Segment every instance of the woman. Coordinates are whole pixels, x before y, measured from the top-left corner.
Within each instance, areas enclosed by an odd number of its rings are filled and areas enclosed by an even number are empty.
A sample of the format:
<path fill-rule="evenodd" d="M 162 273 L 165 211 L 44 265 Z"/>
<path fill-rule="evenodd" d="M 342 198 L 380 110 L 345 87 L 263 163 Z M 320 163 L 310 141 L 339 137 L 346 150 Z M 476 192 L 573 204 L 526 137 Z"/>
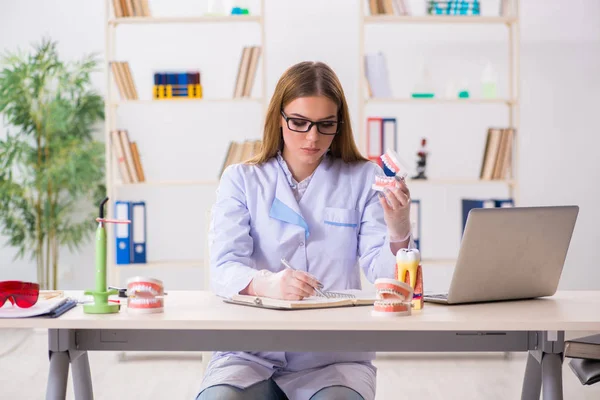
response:
<path fill-rule="evenodd" d="M 410 194 L 404 182 L 400 182 L 400 188 L 379 196 L 371 187 L 382 168 L 361 156 L 354 142 L 346 99 L 339 81 L 334 72 L 323 63 L 303 62 L 293 66 L 284 73 L 277 85 L 267 113 L 261 152 L 249 162 L 228 167 L 221 179 L 211 225 L 211 284 L 217 295 L 229 297 L 237 293 L 285 299 L 300 299 L 313 295 L 317 280 L 324 285 L 324 290 L 360 289 L 360 266 L 371 283 L 379 277 L 394 277 L 395 253 L 410 242 Z M 375 395 L 376 369 L 371 363 L 376 353 L 227 352 L 214 354 L 206 372 L 198 399 L 373 399 Z M 285 257 L 295 269 L 286 269 L 279 261 Z"/>

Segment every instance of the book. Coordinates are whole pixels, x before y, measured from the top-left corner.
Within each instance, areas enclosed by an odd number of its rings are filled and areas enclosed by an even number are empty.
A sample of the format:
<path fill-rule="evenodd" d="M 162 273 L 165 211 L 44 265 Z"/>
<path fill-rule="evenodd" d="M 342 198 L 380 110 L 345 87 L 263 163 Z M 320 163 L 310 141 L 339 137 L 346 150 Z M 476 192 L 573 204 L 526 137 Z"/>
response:
<path fill-rule="evenodd" d="M 582 385 L 591 385 L 600 382 L 600 361 L 596 360 L 586 359 L 574 359 L 570 361 L 569 366 L 580 381 Z"/>
<path fill-rule="evenodd" d="M 392 97 L 392 92 L 390 83 L 386 58 L 383 52 L 378 52 L 374 53 L 365 54 L 364 58 L 365 68 L 365 74 L 369 84 L 372 94 L 374 98 L 387 98 Z"/>
<path fill-rule="evenodd" d="M 243 94 L 244 97 L 251 97 L 253 85 L 255 80 L 256 73 L 261 52 L 261 47 L 256 46 L 252 48 L 246 80 L 244 85 Z"/>
<path fill-rule="evenodd" d="M 140 181 L 138 175 L 137 175 L 134 161 L 133 156 L 131 149 L 128 132 L 125 130 L 120 130 L 119 133 L 120 138 L 125 160 L 129 174 L 133 183 L 137 183 Z"/>
<path fill-rule="evenodd" d="M 63 305 L 70 303 L 68 309 L 72 308 L 77 303 L 70 299 L 63 297 L 54 297 L 49 299 L 45 299 L 41 296 L 42 292 L 40 292 L 40 297 L 35 305 L 28 308 L 21 308 L 17 306 L 14 306 L 7 301 L 2 308 L 0 306 L 0 318 L 22 318 L 42 316 L 56 316 L 57 310 L 62 307 L 64 309 Z"/>
<path fill-rule="evenodd" d="M 224 170 L 230 165 L 244 162 L 258 154 L 261 148 L 262 144 L 261 140 L 246 140 L 243 142 L 230 141 L 227 152 L 219 174 L 219 178 L 223 174 Z"/>
<path fill-rule="evenodd" d="M 373 305 L 377 299 L 375 293 L 358 290 L 343 290 L 334 292 L 326 292 L 330 297 L 313 296 L 300 300 L 285 300 L 255 296 L 245 295 L 235 295 L 230 299 L 223 299 L 227 303 L 251 306 L 270 309 L 285 310 L 317 309 L 326 308 Z"/>
<path fill-rule="evenodd" d="M 484 149 L 484 153 L 480 173 L 480 179 L 485 180 L 508 179 L 511 175 L 511 170 L 515 131 L 514 128 L 488 128 L 487 137 Z"/>
<path fill-rule="evenodd" d="M 131 142 L 130 144 L 136 173 L 140 182 L 144 182 L 145 181 L 145 177 L 142 165 L 138 147 L 136 142 Z"/>
<path fill-rule="evenodd" d="M 600 334 L 588 336 L 565 341 L 564 352 L 565 357 L 587 359 L 600 360 Z"/>
<path fill-rule="evenodd" d="M 251 60 L 252 52 L 252 47 L 245 47 L 243 48 L 238 68 L 236 82 L 234 88 L 234 92 L 233 97 L 236 98 L 242 97 L 244 95 L 244 91 L 246 84 L 246 80 Z"/>
<path fill-rule="evenodd" d="M 114 148 L 118 166 L 122 180 L 123 184 L 128 184 L 132 182 L 131 174 L 129 170 L 126 162 L 125 155 L 120 136 L 118 129 L 111 132 L 111 140 Z"/>

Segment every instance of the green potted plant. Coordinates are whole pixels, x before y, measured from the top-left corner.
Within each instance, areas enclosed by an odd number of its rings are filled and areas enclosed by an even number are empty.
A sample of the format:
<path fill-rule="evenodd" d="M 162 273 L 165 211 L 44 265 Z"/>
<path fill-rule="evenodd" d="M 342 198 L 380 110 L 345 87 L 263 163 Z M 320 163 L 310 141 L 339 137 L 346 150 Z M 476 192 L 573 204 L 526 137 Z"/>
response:
<path fill-rule="evenodd" d="M 98 64 L 93 55 L 84 56 L 80 61 L 66 63 L 59 58 L 56 42 L 44 38 L 29 54 L 18 52 L 6 54 L 0 62 L 0 112 L 4 121 L 6 135 L 0 138 L 0 233 L 8 238 L 7 244 L 19 248 L 15 258 L 22 258 L 29 254 L 37 265 L 37 279 L 43 289 L 57 289 L 59 250 L 64 247 L 74 250 L 91 237 L 95 227 L 96 204 L 104 195 L 104 145 L 93 137 L 94 132 L 101 128 L 104 117 L 104 99 L 91 88 L 90 76 Z"/>

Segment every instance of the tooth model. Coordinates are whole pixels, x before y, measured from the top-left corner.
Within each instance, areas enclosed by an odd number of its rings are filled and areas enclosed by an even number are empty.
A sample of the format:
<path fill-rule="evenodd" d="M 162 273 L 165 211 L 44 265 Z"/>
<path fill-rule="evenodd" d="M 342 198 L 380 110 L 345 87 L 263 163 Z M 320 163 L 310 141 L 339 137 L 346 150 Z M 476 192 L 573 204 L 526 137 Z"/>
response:
<path fill-rule="evenodd" d="M 399 250 L 396 255 L 396 279 L 402 282 L 409 284 L 413 290 L 413 296 L 412 301 L 413 309 L 418 310 L 423 309 L 423 286 L 422 269 L 420 263 L 420 253 L 418 249 L 409 249 L 405 248 Z"/>

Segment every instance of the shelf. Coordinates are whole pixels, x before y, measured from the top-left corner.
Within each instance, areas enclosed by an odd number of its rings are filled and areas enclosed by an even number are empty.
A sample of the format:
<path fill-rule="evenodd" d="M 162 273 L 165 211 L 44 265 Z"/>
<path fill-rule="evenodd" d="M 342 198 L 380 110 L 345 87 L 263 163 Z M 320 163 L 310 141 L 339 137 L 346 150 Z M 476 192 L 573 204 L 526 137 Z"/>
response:
<path fill-rule="evenodd" d="M 193 103 L 245 103 L 262 103 L 262 98 L 205 98 L 201 99 L 185 98 L 180 99 L 156 100 L 124 100 L 109 102 L 110 106 L 115 107 L 126 105 L 136 105 L 159 104 Z"/>
<path fill-rule="evenodd" d="M 364 16 L 364 24 L 394 23 L 425 24 L 491 24 L 496 25 L 500 24 L 509 25 L 516 22 L 518 19 L 511 17 L 496 17 L 474 16 L 406 16 L 384 15 L 380 15 L 376 16 Z"/>
<path fill-rule="evenodd" d="M 203 266 L 205 261 L 202 258 L 197 260 L 189 260 L 157 261 L 145 263 L 118 264 L 113 264 L 117 269 L 122 268 L 140 268 L 144 269 L 159 268 L 185 268 Z"/>
<path fill-rule="evenodd" d="M 490 180 L 472 179 L 467 178 L 463 179 L 428 179 L 424 180 L 416 179 L 408 179 L 406 180 L 409 185 L 472 185 L 481 185 L 502 184 L 510 186 L 516 185 L 516 182 L 513 180 Z"/>
<path fill-rule="evenodd" d="M 262 22 L 262 16 L 236 15 L 234 16 L 204 16 L 182 17 L 135 17 L 115 18 L 108 21 L 109 25 L 113 25 L 113 26 L 125 24 L 172 24 L 187 23 L 185 24 L 194 23 L 245 23 L 254 22 L 258 23 Z"/>
<path fill-rule="evenodd" d="M 188 181 L 154 181 L 138 183 L 132 183 L 128 184 L 120 183 L 115 183 L 115 186 L 120 187 L 144 187 L 156 187 L 179 186 L 214 186 L 218 185 L 219 181 L 215 180 L 203 180 L 205 181 L 197 180 L 190 180 Z"/>
<path fill-rule="evenodd" d="M 502 104 L 510 106 L 514 105 L 518 102 L 516 100 L 502 99 L 484 99 L 468 98 L 464 99 L 456 98 L 386 98 L 368 98 L 363 101 L 368 104 L 384 104 L 393 103 L 416 104 L 467 104 L 471 105 L 480 104 Z"/>
<path fill-rule="evenodd" d="M 458 259 L 454 258 L 424 258 L 421 260 L 421 264 L 426 265 L 445 265 L 449 264 L 454 265 Z"/>

